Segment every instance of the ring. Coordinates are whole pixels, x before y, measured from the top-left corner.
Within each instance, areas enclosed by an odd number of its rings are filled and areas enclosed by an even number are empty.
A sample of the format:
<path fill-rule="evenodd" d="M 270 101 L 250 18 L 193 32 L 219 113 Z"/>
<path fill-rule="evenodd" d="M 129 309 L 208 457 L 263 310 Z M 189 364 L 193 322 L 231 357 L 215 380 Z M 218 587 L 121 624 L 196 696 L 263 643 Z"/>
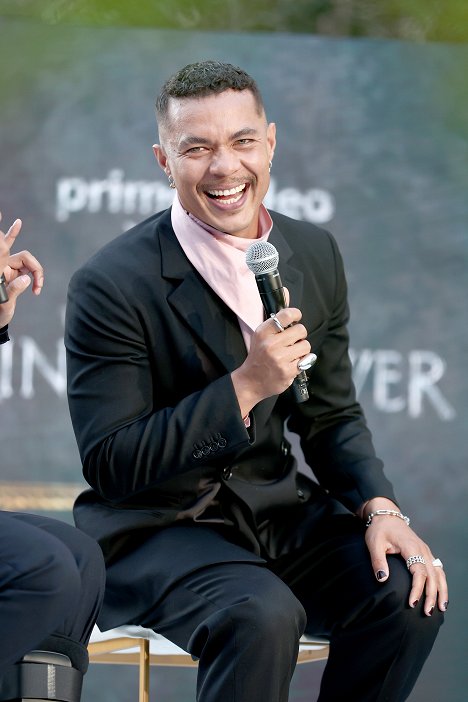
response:
<path fill-rule="evenodd" d="M 314 365 L 317 360 L 317 356 L 313 353 L 309 353 L 297 362 L 297 367 L 299 371 L 304 371 L 310 369 Z"/>
<path fill-rule="evenodd" d="M 270 316 L 279 331 L 279 332 L 283 332 L 285 329 L 278 318 L 277 317 L 275 313 L 272 313 Z"/>
<path fill-rule="evenodd" d="M 443 564 L 439 558 L 437 558 L 432 561 L 432 566 L 437 567 L 443 568 Z"/>
<path fill-rule="evenodd" d="M 420 555 L 416 555 L 414 556 L 410 556 L 406 561 L 406 565 L 408 569 L 409 570 L 411 566 L 417 563 L 420 563 L 424 565 L 426 564 L 424 557 Z"/>

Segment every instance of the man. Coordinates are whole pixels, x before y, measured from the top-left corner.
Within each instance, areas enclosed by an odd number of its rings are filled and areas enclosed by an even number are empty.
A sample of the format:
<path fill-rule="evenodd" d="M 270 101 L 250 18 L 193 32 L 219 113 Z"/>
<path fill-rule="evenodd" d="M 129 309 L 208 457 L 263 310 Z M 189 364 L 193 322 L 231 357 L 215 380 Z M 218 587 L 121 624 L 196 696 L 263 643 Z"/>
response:
<path fill-rule="evenodd" d="M 384 475 L 353 389 L 348 351 L 346 285 L 340 256 L 334 239 L 322 229 L 265 210 L 263 204 L 276 143 L 275 125 L 267 122 L 258 86 L 244 71 L 228 64 L 209 61 L 185 67 L 165 84 L 157 102 L 160 142 L 153 151 L 176 193 L 172 209 L 155 215 L 103 248 L 71 279 L 66 328 L 70 409 L 86 477 L 93 489 L 80 496 L 75 507 L 76 522 L 100 540 L 107 562 L 108 583 L 100 625 L 103 629 L 130 622 L 157 630 L 199 659 L 198 701 L 285 702 L 295 664 L 302 631 L 330 638 L 330 654 L 319 697 L 320 702 L 406 700 L 432 645 L 448 602 L 444 572 L 426 544 L 410 528 Z M 245 250 L 256 240 L 267 240 L 278 249 L 280 274 L 289 291 L 292 306 L 265 320 L 254 277 L 245 264 Z M 299 371 L 297 363 L 312 350 L 319 357 L 309 376 L 309 401 L 295 403 L 289 389 Z M 300 436 L 303 452 L 320 485 L 300 474 L 284 434 L 284 422 Z"/>
<path fill-rule="evenodd" d="M 87 643 L 101 604 L 104 587 L 104 566 L 101 552 L 96 542 L 70 525 L 44 517 L 29 514 L 0 512 L 0 701 L 21 698 L 48 699 L 53 687 L 54 699 L 79 702 L 82 678 L 88 664 Z M 18 296 L 32 283 L 32 293 L 39 295 L 43 286 L 43 270 L 38 260 L 27 251 L 10 255 L 11 248 L 21 229 L 21 220 L 16 220 L 5 235 L 0 231 L 0 274 L 3 282 L 0 309 L 0 344 L 9 341 L 8 325 L 13 317 Z"/>

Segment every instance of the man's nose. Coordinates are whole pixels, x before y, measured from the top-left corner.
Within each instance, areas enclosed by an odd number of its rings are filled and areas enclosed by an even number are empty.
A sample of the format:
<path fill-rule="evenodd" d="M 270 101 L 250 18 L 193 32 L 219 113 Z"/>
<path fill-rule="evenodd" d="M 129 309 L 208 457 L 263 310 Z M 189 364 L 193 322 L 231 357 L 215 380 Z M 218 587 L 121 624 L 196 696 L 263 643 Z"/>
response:
<path fill-rule="evenodd" d="M 213 153 L 210 165 L 210 173 L 217 176 L 222 176 L 231 174 L 238 170 L 240 166 L 240 160 L 238 155 L 232 150 L 227 148 L 225 149 L 220 149 Z"/>

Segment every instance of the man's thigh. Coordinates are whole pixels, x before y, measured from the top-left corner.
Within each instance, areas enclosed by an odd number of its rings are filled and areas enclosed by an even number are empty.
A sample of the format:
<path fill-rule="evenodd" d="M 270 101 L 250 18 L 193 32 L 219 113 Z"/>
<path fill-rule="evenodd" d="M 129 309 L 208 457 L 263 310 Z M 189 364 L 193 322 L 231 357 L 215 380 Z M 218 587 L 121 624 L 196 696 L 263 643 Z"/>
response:
<path fill-rule="evenodd" d="M 390 577 L 384 583 L 376 581 L 365 539 L 365 528 L 359 519 L 350 514 L 328 516 L 305 535 L 298 548 L 297 534 L 290 534 L 294 546 L 288 554 L 269 562 L 268 566 L 289 586 L 306 610 L 308 621 L 306 631 L 311 634 L 329 636 L 338 628 L 346 627 L 349 622 L 359 620 L 364 623 L 367 616 L 375 616 L 377 610 L 390 606 L 394 608 L 398 602 L 405 608 L 411 585 L 411 579 L 403 560 L 398 556 L 388 556 Z M 385 617 L 385 610 L 380 614 Z"/>
<path fill-rule="evenodd" d="M 283 636 L 286 642 L 290 631 L 292 641 L 298 641 L 306 622 L 304 609 L 287 585 L 264 565 L 255 563 L 224 563 L 207 566 L 189 574 L 179 581 L 152 610 L 145 613 L 136 623 L 155 630 L 195 655 L 200 656 L 201 641 L 217 638 L 220 647 L 228 646 L 233 642 L 240 648 L 242 639 L 248 640 L 250 646 L 259 641 L 274 641 Z"/>

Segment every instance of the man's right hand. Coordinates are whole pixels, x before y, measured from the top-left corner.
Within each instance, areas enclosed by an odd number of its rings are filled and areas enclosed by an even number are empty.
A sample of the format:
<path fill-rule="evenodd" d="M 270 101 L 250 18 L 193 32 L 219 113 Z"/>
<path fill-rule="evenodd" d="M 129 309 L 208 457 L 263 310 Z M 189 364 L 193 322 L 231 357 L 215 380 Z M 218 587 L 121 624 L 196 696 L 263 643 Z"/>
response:
<path fill-rule="evenodd" d="M 299 372 L 297 365 L 298 361 L 311 351 L 310 343 L 306 340 L 307 330 L 300 322 L 302 314 L 298 308 L 286 308 L 277 312 L 276 317 L 284 328 L 284 332 L 278 329 L 273 319 L 266 320 L 257 328 L 252 337 L 249 353 L 243 364 L 231 374 L 232 380 L 243 418 L 247 416 L 251 409 L 262 400 L 281 393 L 290 387 Z"/>

